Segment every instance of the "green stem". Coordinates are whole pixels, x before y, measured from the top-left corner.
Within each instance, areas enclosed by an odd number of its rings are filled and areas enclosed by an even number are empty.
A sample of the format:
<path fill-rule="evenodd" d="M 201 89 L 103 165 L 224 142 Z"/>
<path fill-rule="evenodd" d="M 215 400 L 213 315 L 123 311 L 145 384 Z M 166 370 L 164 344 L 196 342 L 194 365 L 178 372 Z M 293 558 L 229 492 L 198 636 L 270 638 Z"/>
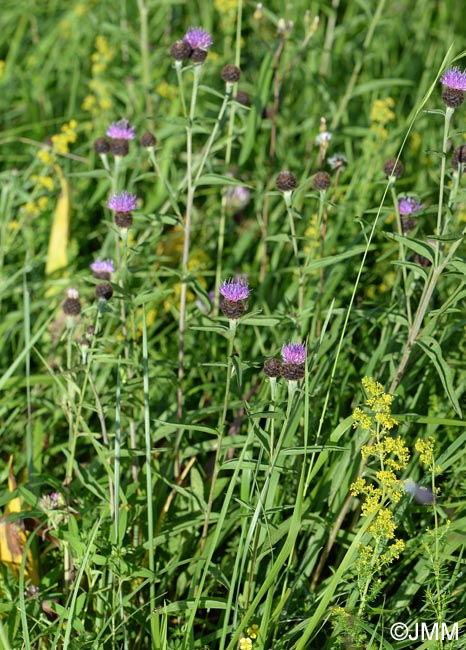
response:
<path fill-rule="evenodd" d="M 405 248 L 403 241 L 400 239 L 399 244 L 399 260 L 402 264 L 401 270 L 403 281 L 406 305 L 406 310 L 408 325 L 410 328 L 412 324 L 412 317 L 409 286 L 408 285 L 407 270 L 403 263 L 406 261 Z M 390 184 L 390 189 L 396 214 L 397 226 L 398 233 L 401 238 L 403 237 L 402 221 L 398 206 L 398 201 L 395 188 L 393 183 Z"/>
<path fill-rule="evenodd" d="M 436 233 L 437 237 L 441 237 L 444 231 L 443 216 L 443 204 L 444 196 L 445 178 L 446 158 L 448 139 L 449 130 L 451 119 L 455 110 L 446 106 L 444 125 L 444 129 L 442 147 L 441 170 L 440 179 L 439 196 L 437 218 L 437 229 Z M 439 262 L 440 248 L 440 242 L 438 242 L 435 252 L 435 266 L 437 266 Z"/>
<path fill-rule="evenodd" d="M 232 368 L 232 357 L 234 349 L 234 343 L 236 330 L 236 326 L 231 328 L 228 346 L 227 371 L 224 399 L 223 407 L 218 427 L 218 435 L 216 451 L 207 506 L 201 539 L 200 552 L 202 554 L 204 550 L 207 539 L 208 530 L 213 503 L 216 483 L 220 466 L 219 462 L 221 453 L 222 443 L 226 421 L 230 391 Z"/>

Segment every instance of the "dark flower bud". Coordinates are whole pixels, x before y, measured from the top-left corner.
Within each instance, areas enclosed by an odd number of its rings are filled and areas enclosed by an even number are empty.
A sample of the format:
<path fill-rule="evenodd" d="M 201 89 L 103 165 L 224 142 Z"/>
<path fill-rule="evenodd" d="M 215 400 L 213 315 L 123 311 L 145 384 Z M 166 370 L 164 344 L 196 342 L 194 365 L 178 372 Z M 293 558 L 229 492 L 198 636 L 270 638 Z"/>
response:
<path fill-rule="evenodd" d="M 95 294 L 98 299 L 110 300 L 113 295 L 113 289 L 111 284 L 107 282 L 97 284 L 95 290 Z"/>
<path fill-rule="evenodd" d="M 112 139 L 110 146 L 111 153 L 115 156 L 120 157 L 124 157 L 128 155 L 129 151 L 129 144 L 127 139 Z"/>
<path fill-rule="evenodd" d="M 297 180 L 295 175 L 289 171 L 286 170 L 279 173 L 276 178 L 275 184 L 277 189 L 283 192 L 288 192 L 294 190 L 297 186 Z"/>
<path fill-rule="evenodd" d="M 269 377 L 277 377 L 281 376 L 282 366 L 281 362 L 278 360 L 273 358 L 265 361 L 263 368 L 264 374 Z"/>
<path fill-rule="evenodd" d="M 81 304 L 79 298 L 79 292 L 75 289 L 69 289 L 67 293 L 67 298 L 63 305 L 63 312 L 68 316 L 78 316 L 81 311 Z"/>
<path fill-rule="evenodd" d="M 397 178 L 401 177 L 404 171 L 404 167 L 401 161 L 397 160 L 393 158 L 389 158 L 384 164 L 382 169 L 387 177 L 392 177 Z"/>
<path fill-rule="evenodd" d="M 455 109 L 459 107 L 464 101 L 464 92 L 461 90 L 445 87 L 442 93 L 442 99 L 444 103 L 447 107 Z"/>
<path fill-rule="evenodd" d="M 402 217 L 401 219 L 401 223 L 402 231 L 404 235 L 408 234 L 411 230 L 413 230 L 416 224 L 416 219 L 414 218 L 406 217 Z"/>
<path fill-rule="evenodd" d="M 305 364 L 285 364 L 285 363 L 281 365 L 281 373 L 284 378 L 288 380 L 295 381 L 302 379 L 305 375 Z"/>
<path fill-rule="evenodd" d="M 183 40 L 179 40 L 172 44 L 170 51 L 170 54 L 174 60 L 180 62 L 189 59 L 192 52 L 192 48 L 188 43 Z"/>
<path fill-rule="evenodd" d="M 153 133 L 152 133 L 148 131 L 143 134 L 140 139 L 140 143 L 142 147 L 150 149 L 151 148 L 155 147 L 157 141 L 156 138 Z"/>
<path fill-rule="evenodd" d="M 100 138 L 95 139 L 93 145 L 94 149 L 97 154 L 102 155 L 109 153 L 110 149 L 110 144 L 107 139 L 103 137 L 98 137 Z"/>
<path fill-rule="evenodd" d="M 190 57 L 189 58 L 192 63 L 196 64 L 200 64 L 204 62 L 207 57 L 208 52 L 206 50 L 199 48 L 194 48 L 191 53 Z"/>
<path fill-rule="evenodd" d="M 241 73 L 240 69 L 234 65 L 226 65 L 223 69 L 221 75 L 223 80 L 227 83 L 236 83 L 240 80 Z"/>
<path fill-rule="evenodd" d="M 251 100 L 248 94 L 249 93 L 243 92 L 245 91 L 238 90 L 236 94 L 235 99 L 238 103 L 247 107 L 251 107 Z"/>
<path fill-rule="evenodd" d="M 131 212 L 122 212 L 116 211 L 114 217 L 114 221 L 116 226 L 122 229 L 126 229 L 130 228 L 133 222 L 133 218 Z"/>
<path fill-rule="evenodd" d="M 330 187 L 331 183 L 331 175 L 326 172 L 318 172 L 314 177 L 312 181 L 312 188 L 319 191 L 326 191 Z"/>
<path fill-rule="evenodd" d="M 455 149 L 451 161 L 451 167 L 456 171 L 458 171 L 459 165 L 463 165 L 463 172 L 466 165 L 466 145 L 461 145 Z"/>

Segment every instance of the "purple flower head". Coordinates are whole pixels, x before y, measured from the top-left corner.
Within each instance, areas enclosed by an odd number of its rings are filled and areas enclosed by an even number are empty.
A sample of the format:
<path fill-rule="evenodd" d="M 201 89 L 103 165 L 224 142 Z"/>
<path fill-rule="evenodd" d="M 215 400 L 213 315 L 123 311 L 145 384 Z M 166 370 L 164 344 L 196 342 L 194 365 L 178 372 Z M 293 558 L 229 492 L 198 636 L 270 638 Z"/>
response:
<path fill-rule="evenodd" d="M 112 260 L 109 259 L 105 260 L 96 259 L 90 266 L 91 270 L 95 273 L 100 274 L 107 274 L 109 275 L 115 271 L 114 266 Z"/>
<path fill-rule="evenodd" d="M 289 364 L 301 365 L 305 363 L 306 359 L 306 348 L 304 344 L 296 344 L 290 343 L 285 345 L 284 345 L 281 352 L 284 363 Z"/>
<path fill-rule="evenodd" d="M 207 50 L 213 43 L 211 35 L 206 31 L 198 27 L 194 27 L 189 29 L 183 37 L 183 41 L 189 45 L 193 50 L 196 49 Z"/>
<path fill-rule="evenodd" d="M 106 135 L 113 139 L 131 140 L 136 137 L 134 127 L 132 127 L 126 119 L 122 119 L 115 123 L 111 123 L 107 130 Z"/>
<path fill-rule="evenodd" d="M 50 510 L 55 510 L 64 507 L 65 503 L 64 497 L 59 493 L 54 492 L 42 496 L 39 500 L 39 507 L 45 511 Z"/>
<path fill-rule="evenodd" d="M 405 197 L 398 201 L 398 209 L 400 214 L 404 216 L 409 215 L 422 209 L 422 205 L 413 198 L 409 197 Z"/>
<path fill-rule="evenodd" d="M 454 66 L 456 67 L 449 68 L 440 79 L 441 83 L 449 88 L 456 90 L 462 91 L 466 91 L 466 71 L 461 72 L 458 66 Z"/>
<path fill-rule="evenodd" d="M 251 291 L 248 287 L 248 283 L 243 280 L 239 280 L 232 278 L 223 282 L 218 288 L 221 295 L 227 300 L 234 303 L 245 300 L 249 297 Z"/>
<path fill-rule="evenodd" d="M 125 191 L 120 194 L 114 194 L 110 199 L 108 203 L 108 208 L 117 212 L 130 212 L 136 209 L 137 205 L 136 196 Z"/>

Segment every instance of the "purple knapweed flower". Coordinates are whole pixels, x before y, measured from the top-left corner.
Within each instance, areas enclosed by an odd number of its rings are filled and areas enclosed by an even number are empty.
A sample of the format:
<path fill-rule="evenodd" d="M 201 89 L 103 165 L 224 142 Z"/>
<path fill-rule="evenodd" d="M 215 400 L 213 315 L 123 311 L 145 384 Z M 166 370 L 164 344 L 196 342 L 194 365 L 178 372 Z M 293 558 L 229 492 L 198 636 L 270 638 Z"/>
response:
<path fill-rule="evenodd" d="M 109 259 L 105 260 L 96 259 L 90 266 L 91 270 L 94 272 L 101 273 L 101 272 L 110 274 L 114 272 L 114 266 L 112 260 Z"/>
<path fill-rule="evenodd" d="M 466 92 L 466 71 L 461 72 L 458 66 L 454 66 L 456 67 L 449 68 L 440 79 L 440 82 L 447 87 L 452 89 L 461 91 Z"/>
<path fill-rule="evenodd" d="M 301 365 L 305 363 L 306 359 L 306 348 L 304 344 L 296 344 L 290 343 L 284 345 L 281 352 L 284 363 L 288 364 Z"/>
<path fill-rule="evenodd" d="M 234 303 L 245 300 L 248 298 L 251 292 L 246 281 L 232 278 L 223 282 L 218 288 L 220 294 L 227 300 Z"/>
<path fill-rule="evenodd" d="M 94 274 L 94 276 L 100 279 L 109 279 L 110 275 L 115 272 L 114 266 L 112 260 L 109 259 L 105 260 L 96 259 L 90 266 L 90 267 Z"/>
<path fill-rule="evenodd" d="M 418 211 L 422 209 L 422 205 L 413 198 L 409 197 L 405 197 L 398 201 L 398 208 L 400 215 L 406 216 Z"/>
<path fill-rule="evenodd" d="M 186 33 L 183 38 L 183 41 L 189 45 L 193 50 L 198 49 L 206 51 L 213 43 L 211 35 L 206 31 L 201 28 L 197 27 L 191 27 Z"/>
<path fill-rule="evenodd" d="M 117 212 L 130 212 L 136 209 L 137 205 L 136 196 L 125 191 L 120 194 L 114 194 L 110 199 L 108 203 L 108 208 Z"/>
<path fill-rule="evenodd" d="M 136 136 L 134 128 L 130 125 L 128 120 L 122 119 L 117 122 L 111 123 L 106 132 L 107 136 L 113 139 L 126 140 L 133 140 Z"/>

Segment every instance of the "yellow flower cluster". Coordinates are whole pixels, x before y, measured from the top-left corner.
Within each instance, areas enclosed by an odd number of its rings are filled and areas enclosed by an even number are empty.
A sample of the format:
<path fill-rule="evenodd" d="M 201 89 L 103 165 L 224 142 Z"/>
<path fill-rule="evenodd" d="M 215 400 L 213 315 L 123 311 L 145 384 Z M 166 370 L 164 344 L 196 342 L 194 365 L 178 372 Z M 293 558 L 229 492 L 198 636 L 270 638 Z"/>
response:
<path fill-rule="evenodd" d="M 77 138 L 77 134 L 76 130 L 77 124 L 76 120 L 72 120 L 68 123 L 65 123 L 61 128 L 60 133 L 54 134 L 51 138 L 51 146 L 39 150 L 37 154 L 38 159 L 45 165 L 51 166 L 56 163 L 56 154 L 61 155 L 66 155 L 69 151 L 69 145 L 76 142 Z"/>
<path fill-rule="evenodd" d="M 247 628 L 247 633 L 250 638 L 254 640 L 255 639 L 257 638 L 259 631 L 259 627 L 257 624 L 253 624 L 253 625 Z"/>
<path fill-rule="evenodd" d="M 382 385 L 370 377 L 364 377 L 362 383 L 368 397 L 365 403 L 369 409 L 370 413 L 365 412 L 362 408 L 358 407 L 355 408 L 352 415 L 354 428 L 360 427 L 364 430 L 370 431 L 374 434 L 378 433 L 383 436 L 388 431 L 398 424 L 397 420 L 391 415 L 391 405 L 393 400 L 393 396 L 384 392 Z"/>
<path fill-rule="evenodd" d="M 353 412 L 353 425 L 371 434 L 370 443 L 361 447 L 362 458 L 366 461 L 373 458 L 378 469 L 374 472 L 375 485 L 361 476 L 352 484 L 350 489 L 353 496 L 364 496 L 364 501 L 361 507 L 362 515 L 373 515 L 373 520 L 367 531 L 372 537 L 368 543 L 359 547 L 356 566 L 363 602 L 366 598 L 368 586 L 375 573 L 398 558 L 404 547 L 404 541 L 395 538 L 396 527 L 390 506 L 398 503 L 405 492 L 403 485 L 395 473 L 406 468 L 410 457 L 409 451 L 401 439 L 392 437 L 389 432 L 398 423 L 391 413 L 393 396 L 385 392 L 382 385 L 371 377 L 364 377 L 362 383 L 367 396 L 364 409 L 357 406 Z"/>
<path fill-rule="evenodd" d="M 242 638 L 239 643 L 239 650 L 251 650 L 253 645 L 251 638 L 247 637 L 246 638 Z"/>
<path fill-rule="evenodd" d="M 426 440 L 418 440 L 415 444 L 415 449 L 420 455 L 420 462 L 427 467 L 430 471 L 439 472 L 441 471 L 441 466 L 435 466 L 434 448 L 435 442 L 434 438 L 431 436 Z"/>
<path fill-rule="evenodd" d="M 238 0 L 214 0 L 214 5 L 217 10 L 219 13 L 223 13 L 235 10 L 236 9 L 238 4 Z"/>
<path fill-rule="evenodd" d="M 383 141 L 387 139 L 388 133 L 385 127 L 391 121 L 395 119 L 395 114 L 393 110 L 395 103 L 392 97 L 388 97 L 383 100 L 381 99 L 375 100 L 372 106 L 370 116 L 371 125 L 370 130 L 379 139 Z"/>
<path fill-rule="evenodd" d="M 111 94 L 107 81 L 103 78 L 109 63 L 115 58 L 115 49 L 110 46 L 107 40 L 104 36 L 98 35 L 95 40 L 95 50 L 91 56 L 92 68 L 91 66 L 92 78 L 88 84 L 91 92 L 84 98 L 82 105 L 83 110 L 91 113 L 93 117 L 97 117 L 103 112 L 109 111 L 112 107 Z"/>

